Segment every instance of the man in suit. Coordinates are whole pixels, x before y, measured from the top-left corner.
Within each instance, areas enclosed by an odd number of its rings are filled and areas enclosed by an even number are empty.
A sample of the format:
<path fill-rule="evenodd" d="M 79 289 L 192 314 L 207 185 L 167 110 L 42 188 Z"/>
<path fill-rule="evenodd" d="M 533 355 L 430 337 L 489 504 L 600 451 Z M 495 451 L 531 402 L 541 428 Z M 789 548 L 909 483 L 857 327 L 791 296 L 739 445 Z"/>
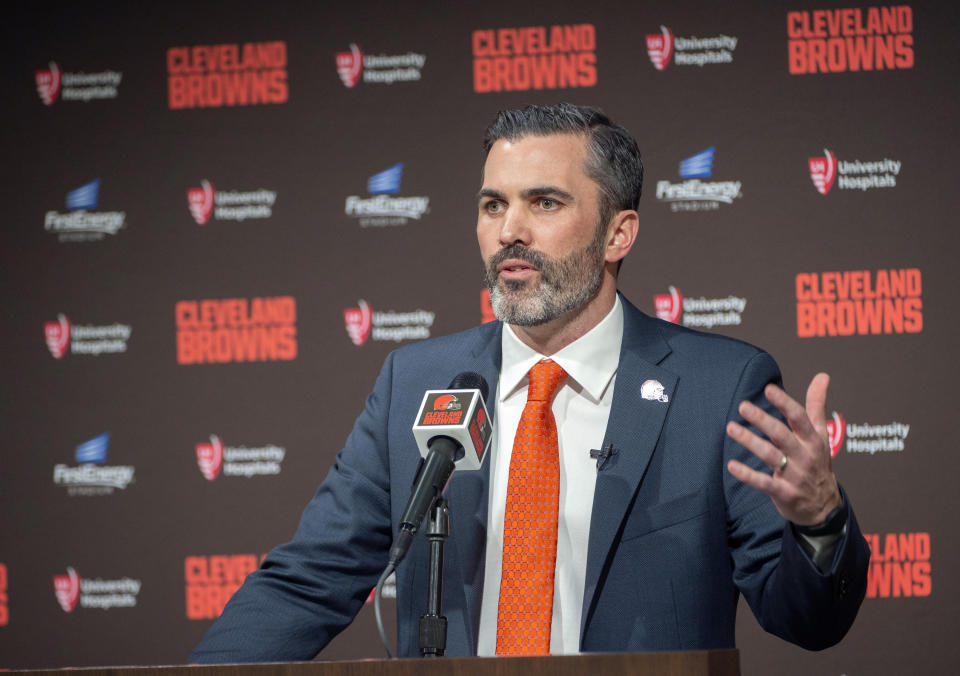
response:
<path fill-rule="evenodd" d="M 737 596 L 742 593 L 765 629 L 809 649 L 823 648 L 840 641 L 854 619 L 865 591 L 868 550 L 831 468 L 824 413 L 828 377 L 815 376 L 803 406 L 780 390 L 778 370 L 770 355 L 738 341 L 692 331 L 647 317 L 616 292 L 619 265 L 636 242 L 642 169 L 635 140 L 597 110 L 564 104 L 502 112 L 487 132 L 483 183 L 479 193 L 477 233 L 494 310 L 501 321 L 403 348 L 390 355 L 336 464 L 307 507 L 293 541 L 275 549 L 233 598 L 190 659 L 199 662 L 309 659 L 353 618 L 382 570 L 420 458 L 410 431 L 424 389 L 434 389 L 462 371 L 476 371 L 492 384 L 489 400 L 495 431 L 489 459 L 480 471 L 456 473 L 446 492 L 452 517 L 444 584 L 448 655 L 530 654 L 733 647 Z M 399 654 L 417 656 L 417 622 L 425 607 L 428 550 L 420 537 L 397 571 Z M 553 464 L 522 476 L 531 452 Z M 532 401 L 541 413 L 535 424 L 527 416 Z M 549 372 L 550 393 L 541 393 L 544 372 Z M 528 486 L 548 475 L 550 488 Z"/>

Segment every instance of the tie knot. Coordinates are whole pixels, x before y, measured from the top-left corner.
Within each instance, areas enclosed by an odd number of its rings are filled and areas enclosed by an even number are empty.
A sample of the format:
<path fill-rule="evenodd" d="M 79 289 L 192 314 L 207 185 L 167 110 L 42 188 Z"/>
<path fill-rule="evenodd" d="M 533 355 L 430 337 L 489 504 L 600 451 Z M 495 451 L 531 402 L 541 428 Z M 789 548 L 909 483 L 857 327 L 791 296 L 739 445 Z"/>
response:
<path fill-rule="evenodd" d="M 534 365 L 529 372 L 529 384 L 527 401 L 551 401 L 559 387 L 567 375 L 561 366 L 553 361 L 541 361 Z"/>

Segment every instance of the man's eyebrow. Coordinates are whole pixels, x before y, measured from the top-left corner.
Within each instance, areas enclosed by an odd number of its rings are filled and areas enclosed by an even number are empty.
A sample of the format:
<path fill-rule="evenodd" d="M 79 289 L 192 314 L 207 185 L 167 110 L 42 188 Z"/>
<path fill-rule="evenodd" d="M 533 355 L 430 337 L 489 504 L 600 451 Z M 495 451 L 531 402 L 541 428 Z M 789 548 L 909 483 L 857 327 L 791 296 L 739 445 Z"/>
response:
<path fill-rule="evenodd" d="M 478 192 L 477 197 L 478 202 L 484 198 L 500 199 L 504 199 L 504 194 L 494 189 L 487 188 L 483 188 Z"/>
<path fill-rule="evenodd" d="M 523 199 L 529 199 L 533 197 L 548 196 L 552 196 L 569 203 L 576 200 L 573 195 L 555 186 L 535 186 L 524 190 L 521 194 Z M 477 193 L 477 201 L 487 198 L 502 200 L 506 198 L 503 192 L 490 188 L 484 188 Z"/>
<path fill-rule="evenodd" d="M 570 202 L 575 201 L 573 195 L 555 186 L 537 186 L 526 189 L 522 193 L 522 197 L 526 199 L 543 196 L 554 196 L 565 202 Z"/>

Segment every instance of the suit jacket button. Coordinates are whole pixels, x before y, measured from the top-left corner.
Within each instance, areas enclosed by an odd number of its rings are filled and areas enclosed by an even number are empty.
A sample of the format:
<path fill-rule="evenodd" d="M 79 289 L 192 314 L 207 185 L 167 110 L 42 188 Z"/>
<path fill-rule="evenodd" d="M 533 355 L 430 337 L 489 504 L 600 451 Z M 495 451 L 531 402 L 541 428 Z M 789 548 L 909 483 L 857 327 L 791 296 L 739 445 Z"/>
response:
<path fill-rule="evenodd" d="M 847 576 L 844 574 L 840 576 L 839 583 L 839 589 L 838 589 L 840 597 L 844 597 L 848 591 L 848 583 Z"/>

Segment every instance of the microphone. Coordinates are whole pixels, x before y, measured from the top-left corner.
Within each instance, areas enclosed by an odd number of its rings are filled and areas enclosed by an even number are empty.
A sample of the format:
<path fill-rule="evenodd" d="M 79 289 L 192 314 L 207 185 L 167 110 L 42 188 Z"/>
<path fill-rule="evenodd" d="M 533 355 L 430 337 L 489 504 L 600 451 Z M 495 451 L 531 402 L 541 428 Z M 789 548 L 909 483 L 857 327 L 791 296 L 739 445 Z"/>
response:
<path fill-rule="evenodd" d="M 457 375 L 446 390 L 431 390 L 426 392 L 412 429 L 422 458 L 407 505 L 401 517 L 399 529 L 390 551 L 389 560 L 394 567 L 403 559 L 426 515 L 434 503 L 442 494 L 455 469 L 475 470 L 480 468 L 492 434 L 492 428 L 484 403 L 489 391 L 485 378 L 476 373 L 464 372 Z"/>

